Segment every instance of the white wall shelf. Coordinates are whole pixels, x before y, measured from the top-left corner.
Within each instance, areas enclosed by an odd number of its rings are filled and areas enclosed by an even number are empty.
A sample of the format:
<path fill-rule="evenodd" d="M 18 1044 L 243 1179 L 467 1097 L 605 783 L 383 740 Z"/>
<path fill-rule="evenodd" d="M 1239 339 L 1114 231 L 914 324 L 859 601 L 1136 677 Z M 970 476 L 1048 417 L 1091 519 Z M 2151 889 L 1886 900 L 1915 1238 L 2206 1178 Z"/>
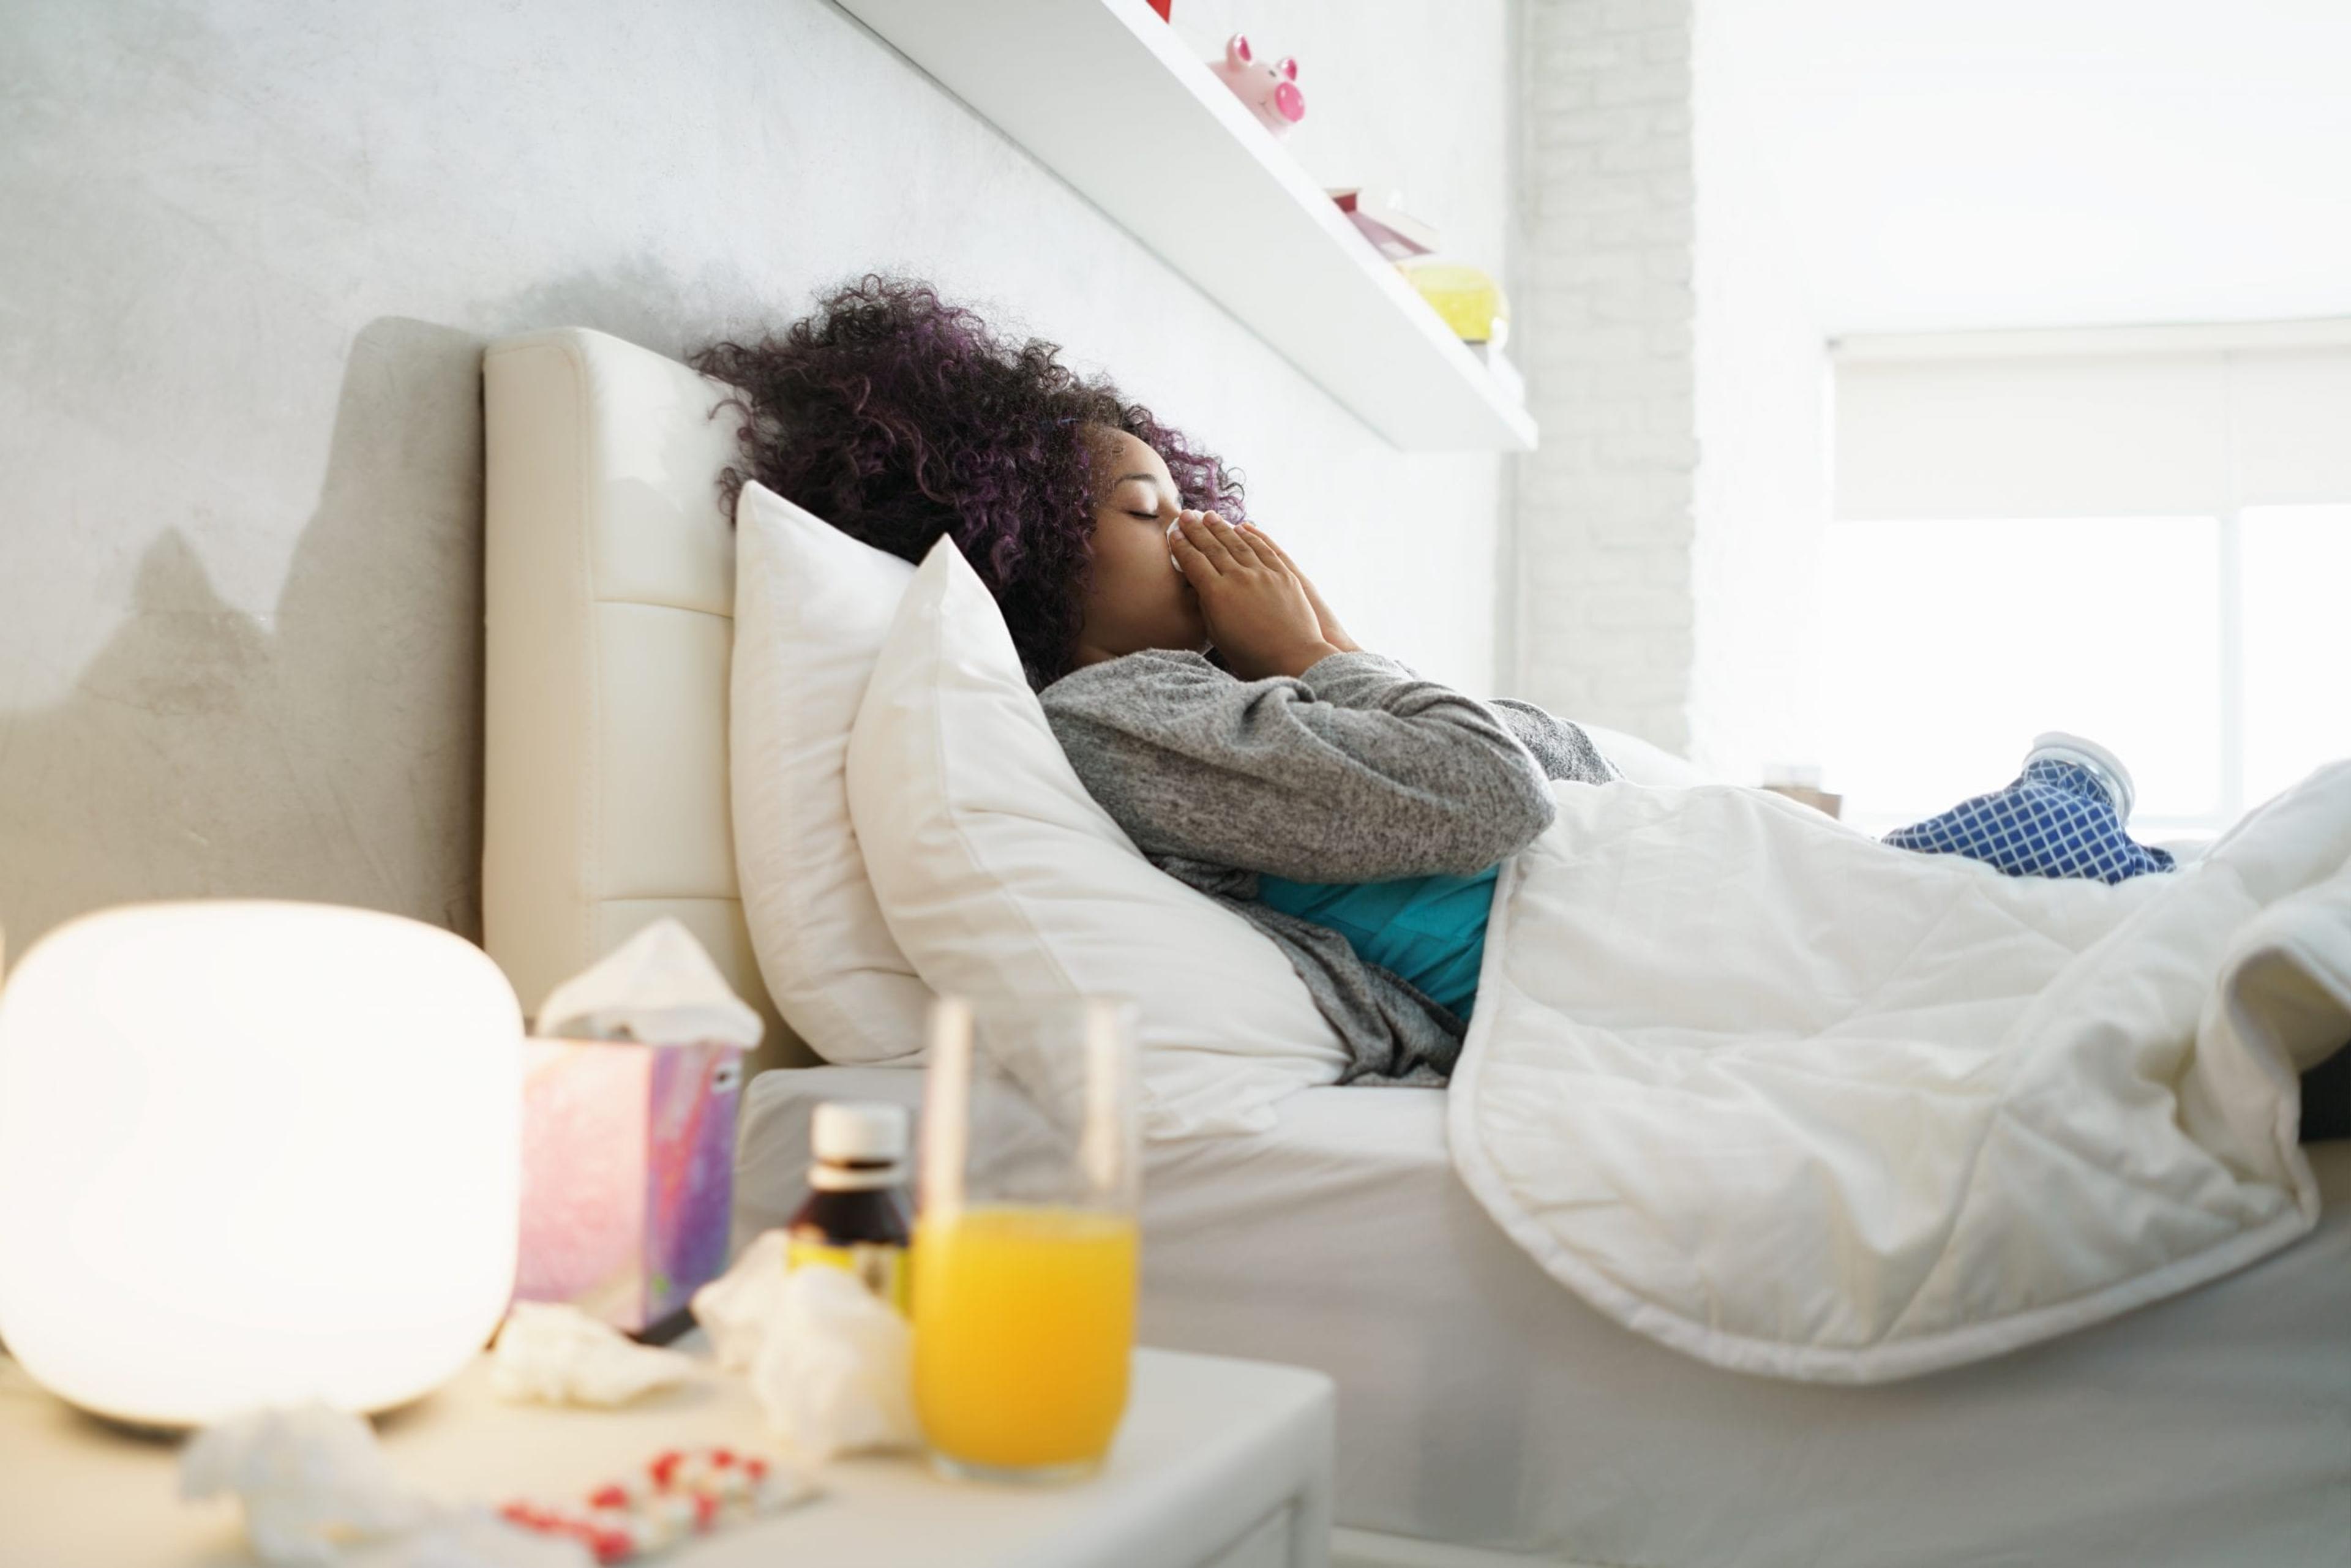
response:
<path fill-rule="evenodd" d="M 1122 225 L 1389 441 L 1404 450 L 1529 450 L 1536 444 L 1535 423 L 1230 91 L 1141 0 L 841 0 L 846 8 Z"/>

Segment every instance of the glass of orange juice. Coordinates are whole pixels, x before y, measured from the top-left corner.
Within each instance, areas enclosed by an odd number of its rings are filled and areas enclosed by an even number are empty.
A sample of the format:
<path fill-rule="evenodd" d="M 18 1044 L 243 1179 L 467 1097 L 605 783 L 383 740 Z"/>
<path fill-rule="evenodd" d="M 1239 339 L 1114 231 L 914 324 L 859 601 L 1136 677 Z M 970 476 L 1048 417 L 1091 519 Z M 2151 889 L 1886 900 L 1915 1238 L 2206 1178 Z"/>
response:
<path fill-rule="evenodd" d="M 1133 1005 L 1113 998 L 1057 1001 L 944 997 L 934 1006 L 921 1141 L 920 1204 L 911 1259 L 914 1404 L 935 1465 L 953 1475 L 981 1479 L 1063 1480 L 1091 1473 L 1107 1453 L 1126 1404 L 1138 1270 L 1136 1063 Z"/>

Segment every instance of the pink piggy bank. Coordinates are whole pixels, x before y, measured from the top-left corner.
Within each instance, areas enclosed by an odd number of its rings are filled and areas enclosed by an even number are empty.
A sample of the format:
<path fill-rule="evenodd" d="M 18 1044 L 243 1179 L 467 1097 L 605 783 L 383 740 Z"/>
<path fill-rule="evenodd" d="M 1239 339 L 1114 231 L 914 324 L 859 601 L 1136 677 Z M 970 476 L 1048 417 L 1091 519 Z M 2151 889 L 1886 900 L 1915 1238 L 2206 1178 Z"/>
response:
<path fill-rule="evenodd" d="M 1296 84 L 1298 67 L 1294 57 L 1285 57 L 1269 66 L 1259 61 L 1245 35 L 1235 34 L 1228 40 L 1224 59 L 1211 63 L 1211 68 L 1276 136 L 1285 133 L 1305 116 L 1304 96 Z"/>

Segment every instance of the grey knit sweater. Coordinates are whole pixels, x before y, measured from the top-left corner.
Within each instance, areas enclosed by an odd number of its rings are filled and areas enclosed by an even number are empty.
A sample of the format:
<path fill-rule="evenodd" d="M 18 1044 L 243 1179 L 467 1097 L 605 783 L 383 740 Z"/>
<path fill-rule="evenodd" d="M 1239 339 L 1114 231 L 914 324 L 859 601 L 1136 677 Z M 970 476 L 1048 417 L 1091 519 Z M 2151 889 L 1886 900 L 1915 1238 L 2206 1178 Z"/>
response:
<path fill-rule="evenodd" d="M 1374 653 L 1333 653 L 1299 677 L 1242 682 L 1198 654 L 1152 650 L 1081 668 L 1041 692 L 1043 708 L 1081 782 L 1156 866 L 1242 915 L 1283 949 L 1351 1053 L 1344 1081 L 1442 1082 L 1458 1056 L 1464 1021 L 1401 978 L 1360 958 L 1341 935 L 1258 902 L 1258 873 L 1317 883 L 1365 883 L 1433 874 L 1472 875 L 1516 853 L 1551 824 L 1556 811 L 1549 779 L 1603 781 L 1616 775 L 1579 727 L 1523 703 L 1475 701 Z"/>

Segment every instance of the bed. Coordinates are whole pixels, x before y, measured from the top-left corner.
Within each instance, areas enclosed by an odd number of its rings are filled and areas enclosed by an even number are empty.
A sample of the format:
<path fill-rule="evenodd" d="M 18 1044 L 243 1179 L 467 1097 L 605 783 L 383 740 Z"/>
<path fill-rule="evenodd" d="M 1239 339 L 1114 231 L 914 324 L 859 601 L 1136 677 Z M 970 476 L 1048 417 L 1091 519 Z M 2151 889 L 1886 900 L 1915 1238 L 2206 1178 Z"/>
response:
<path fill-rule="evenodd" d="M 1330 1372 L 1341 1386 L 1338 1560 L 1364 1563 L 1819 1563 L 2346 1562 L 2351 1546 L 2351 1144 L 2311 1150 L 2327 1204 L 2320 1231 L 2252 1268 L 2103 1326 L 1977 1366 L 1872 1388 L 1789 1384 L 1712 1369 L 1614 1326 L 1551 1280 L 1488 1219 L 1447 1162 L 1439 1090 L 1310 1089 L 1287 1100 L 1270 1134 L 1155 1148 L 1145 1178 L 1144 1337 L 1154 1343 L 1293 1362 Z M 685 918 L 742 995 L 766 1006 L 734 879 L 724 754 L 733 544 L 714 485 L 733 447 L 716 390 L 674 362 L 593 332 L 561 330 L 498 343 L 487 355 L 487 664 L 485 940 L 532 1008 L 552 985 L 660 913 Z M 915 1099 L 920 1075 L 900 1068 L 798 1067 L 762 1073 L 749 1086 L 737 1153 L 737 1237 L 775 1222 L 798 1200 L 810 1107 L 827 1097 Z"/>
<path fill-rule="evenodd" d="M 1340 1392 L 1339 1519 L 1358 1532 L 1346 1542 L 1363 1562 L 1924 1565 L 1966 1562 L 2317 1563 L 2344 1561 L 2351 1535 L 2351 1144 L 2314 1150 L 2330 1209 L 2319 1233 L 2267 1262 L 2101 1327 L 1975 1367 L 1869 1389 L 1793 1384 L 1716 1371 L 1619 1328 L 1563 1290 L 1502 1235 L 1459 1182 L 1447 1158 L 1441 1090 L 1309 1089 L 1284 1102 L 1278 1130 L 1254 1138 L 1157 1148 L 1145 1171 L 1144 1336 L 1149 1343 L 1311 1365 L 1333 1376 Z M 738 1161 L 738 1224 L 747 1231 L 779 1223 L 799 1197 L 811 1106 L 825 1097 L 917 1100 L 920 1075 L 896 1068 L 822 1068 L 764 1075 L 751 1085 Z M 1403 1541 L 1458 1543 L 1478 1553 L 1411 1554 Z"/>

